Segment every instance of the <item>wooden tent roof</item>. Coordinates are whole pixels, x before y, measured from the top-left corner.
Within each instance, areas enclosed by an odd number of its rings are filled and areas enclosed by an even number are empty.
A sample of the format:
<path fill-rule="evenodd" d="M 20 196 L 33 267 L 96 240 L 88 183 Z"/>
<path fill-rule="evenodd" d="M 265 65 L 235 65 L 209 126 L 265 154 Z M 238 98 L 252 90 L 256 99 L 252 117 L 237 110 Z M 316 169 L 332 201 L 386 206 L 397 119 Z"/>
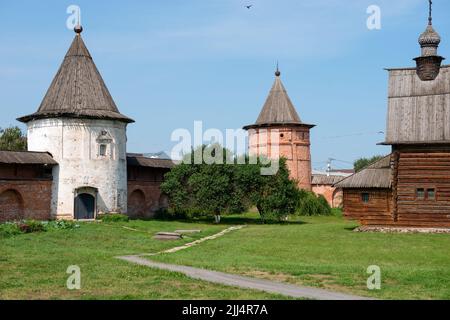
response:
<path fill-rule="evenodd" d="M 88 50 L 85 45 L 80 33 L 77 33 L 66 55 L 43 100 L 37 112 L 20 118 L 18 120 L 25 123 L 35 119 L 62 117 L 102 119 L 115 120 L 131 123 L 135 121 L 120 113 L 103 80 Z"/>
<path fill-rule="evenodd" d="M 0 164 L 24 164 L 47 165 L 56 165 L 58 164 L 52 157 L 49 153 L 43 152 L 35 152 L 25 151 L 21 152 L 11 151 L 0 151 Z"/>
<path fill-rule="evenodd" d="M 311 128 L 315 125 L 304 124 L 301 120 L 292 102 L 289 97 L 285 88 L 280 78 L 280 73 L 277 69 L 275 80 L 264 105 L 259 115 L 255 124 L 244 127 L 244 129 L 249 129 L 253 127 L 257 127 L 279 125 L 295 125 L 306 126 Z"/>
<path fill-rule="evenodd" d="M 338 188 L 391 188 L 391 167 L 390 163 L 391 155 L 389 155 L 368 166 L 364 169 L 350 176 L 335 184 L 334 186 Z"/>

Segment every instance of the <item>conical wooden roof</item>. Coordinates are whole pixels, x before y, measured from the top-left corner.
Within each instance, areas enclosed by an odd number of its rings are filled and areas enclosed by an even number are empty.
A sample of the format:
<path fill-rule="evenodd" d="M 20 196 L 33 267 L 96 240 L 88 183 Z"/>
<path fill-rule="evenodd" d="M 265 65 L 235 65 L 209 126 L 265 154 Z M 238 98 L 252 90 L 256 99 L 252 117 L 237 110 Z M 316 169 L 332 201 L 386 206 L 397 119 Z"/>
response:
<path fill-rule="evenodd" d="M 314 125 L 305 124 L 301 120 L 292 102 L 289 97 L 285 88 L 280 78 L 280 72 L 277 71 L 274 83 L 270 91 L 268 96 L 255 124 L 243 128 L 246 129 L 261 126 L 284 125 L 299 125 L 313 127 Z"/>
<path fill-rule="evenodd" d="M 35 119 L 64 117 L 75 118 L 83 118 L 117 120 L 130 123 L 135 121 L 120 113 L 103 80 L 81 36 L 81 30 L 75 37 L 70 47 L 37 112 L 17 119 L 22 122 L 28 122 Z"/>

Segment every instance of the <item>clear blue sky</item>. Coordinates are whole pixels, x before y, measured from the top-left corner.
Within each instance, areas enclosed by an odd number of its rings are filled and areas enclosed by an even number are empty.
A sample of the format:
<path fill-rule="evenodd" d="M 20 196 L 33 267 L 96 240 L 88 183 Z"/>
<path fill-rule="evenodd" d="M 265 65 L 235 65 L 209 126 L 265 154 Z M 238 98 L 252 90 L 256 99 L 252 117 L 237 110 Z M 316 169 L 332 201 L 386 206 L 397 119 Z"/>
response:
<path fill-rule="evenodd" d="M 174 143 L 170 141 L 171 132 L 178 128 L 192 129 L 194 120 L 203 120 L 205 128 L 239 128 L 255 121 L 272 84 L 275 62 L 279 59 L 283 81 L 303 121 L 318 125 L 312 132 L 313 168 L 323 168 L 328 157 L 350 162 L 359 157 L 390 153 L 388 148 L 375 145 L 385 139 L 378 131 L 384 131 L 387 105 L 387 72 L 382 68 L 413 66 L 412 58 L 419 55 L 418 37 L 427 24 L 427 0 L 257 0 L 79 1 L 45 0 L 40 1 L 0 0 L 0 106 L 1 110 L 0 127 L 18 124 L 14 118 L 36 111 L 74 36 L 66 27 L 67 7 L 74 3 L 82 8 L 83 37 L 121 112 L 137 120 L 128 130 L 128 152 L 143 152 L 170 151 Z M 450 0 L 434 0 L 434 24 L 443 39 L 440 49 L 441 54 L 450 58 Z M 370 31 L 366 28 L 367 7 L 372 4 L 380 5 L 382 15 L 382 30 Z M 335 162 L 337 168 L 351 166 L 343 162 Z M 246 4 L 254 4 L 250 11 L 245 8 Z"/>

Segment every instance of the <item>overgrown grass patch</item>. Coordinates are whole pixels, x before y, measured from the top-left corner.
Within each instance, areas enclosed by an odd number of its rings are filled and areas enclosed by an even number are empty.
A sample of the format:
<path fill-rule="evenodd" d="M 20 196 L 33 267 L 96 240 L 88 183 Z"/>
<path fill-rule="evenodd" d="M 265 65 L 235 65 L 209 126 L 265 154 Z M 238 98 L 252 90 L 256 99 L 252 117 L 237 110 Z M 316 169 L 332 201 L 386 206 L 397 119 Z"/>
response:
<path fill-rule="evenodd" d="M 183 240 L 163 242 L 151 238 L 157 231 L 169 231 L 192 228 L 192 224 L 179 222 L 146 221 L 132 220 L 128 222 L 117 222 L 111 223 L 103 222 L 79 223 L 80 228 L 70 229 L 62 229 L 52 232 L 20 234 L 0 239 L 0 299 L 236 299 L 270 299 L 282 297 L 249 290 L 228 287 L 191 279 L 180 274 L 153 269 L 132 264 L 115 258 L 115 256 L 142 253 L 157 252 L 218 232 L 228 226 L 224 225 L 217 226 L 204 223 L 196 223 L 194 228 L 203 230 L 200 234 L 193 234 Z M 78 265 L 81 270 L 81 290 L 68 290 L 65 285 L 69 275 L 65 272 L 70 265 Z"/>
<path fill-rule="evenodd" d="M 159 261 L 243 274 L 251 274 L 265 278 L 284 279 L 289 282 L 377 298 L 396 299 L 450 299 L 450 236 L 446 234 L 393 234 L 352 232 L 357 224 L 335 215 L 318 217 L 290 217 L 289 223 L 266 225 L 249 222 L 258 219 L 257 213 L 242 216 L 224 218 L 225 223 L 229 218 L 235 221 L 240 218 L 248 222 L 248 227 L 202 245 L 172 254 L 163 255 L 151 258 Z M 371 265 L 378 265 L 381 269 L 382 285 L 381 290 L 368 290 L 366 284 L 368 276 L 367 269 Z"/>

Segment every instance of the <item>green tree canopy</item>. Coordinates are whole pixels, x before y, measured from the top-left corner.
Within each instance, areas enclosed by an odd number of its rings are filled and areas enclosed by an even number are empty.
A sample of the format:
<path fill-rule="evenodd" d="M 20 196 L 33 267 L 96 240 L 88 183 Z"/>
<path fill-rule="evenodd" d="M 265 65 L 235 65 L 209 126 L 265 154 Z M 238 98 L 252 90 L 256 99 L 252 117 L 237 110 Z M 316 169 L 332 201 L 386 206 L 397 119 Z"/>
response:
<path fill-rule="evenodd" d="M 170 209 L 173 213 L 190 216 L 213 215 L 217 217 L 227 213 L 240 213 L 246 211 L 252 206 L 256 206 L 259 210 L 263 220 L 274 216 L 279 219 L 295 212 L 298 204 L 299 192 L 295 182 L 289 179 L 289 173 L 284 159 L 280 160 L 279 169 L 275 175 L 261 175 L 261 167 L 270 165 L 270 162 L 264 165 L 259 161 L 251 164 L 248 157 L 236 157 L 229 151 L 217 145 L 212 146 L 202 146 L 185 157 L 183 162 L 175 167 L 165 175 L 165 181 L 161 186 L 162 191 L 168 195 L 170 200 Z M 224 163 L 205 163 L 209 161 L 194 162 L 197 154 L 209 154 L 222 159 Z"/>
<path fill-rule="evenodd" d="M 385 156 L 379 155 L 377 155 L 370 158 L 361 158 L 355 161 L 354 164 L 354 168 L 355 172 L 358 172 L 369 165 L 374 163 L 383 158 Z"/>
<path fill-rule="evenodd" d="M 4 129 L 0 129 L 0 150 L 5 151 L 27 151 L 27 138 L 19 127 L 15 126 L 16 127 L 11 127 Z"/>

